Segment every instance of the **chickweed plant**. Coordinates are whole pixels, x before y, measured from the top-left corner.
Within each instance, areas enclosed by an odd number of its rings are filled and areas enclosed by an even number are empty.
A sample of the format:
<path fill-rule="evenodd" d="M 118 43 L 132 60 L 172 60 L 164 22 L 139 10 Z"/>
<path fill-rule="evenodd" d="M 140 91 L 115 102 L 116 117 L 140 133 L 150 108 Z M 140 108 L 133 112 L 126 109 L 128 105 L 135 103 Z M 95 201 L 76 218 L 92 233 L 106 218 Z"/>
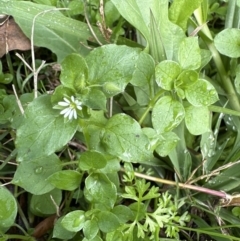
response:
<path fill-rule="evenodd" d="M 85 241 L 210 240 L 240 240 L 240 198 L 239 191 L 240 171 L 240 134 L 240 67 L 238 59 L 240 55 L 239 41 L 240 37 L 239 22 L 240 3 L 236 0 L 71 0 L 36 0 L 32 1 L 2 0 L 0 4 L 0 25 L 2 56 L 0 66 L 0 160 L 1 183 L 0 192 L 0 240 L 81 240 Z M 27 39 L 17 37 L 18 30 L 29 39 L 31 47 L 28 51 L 19 52 Z"/>

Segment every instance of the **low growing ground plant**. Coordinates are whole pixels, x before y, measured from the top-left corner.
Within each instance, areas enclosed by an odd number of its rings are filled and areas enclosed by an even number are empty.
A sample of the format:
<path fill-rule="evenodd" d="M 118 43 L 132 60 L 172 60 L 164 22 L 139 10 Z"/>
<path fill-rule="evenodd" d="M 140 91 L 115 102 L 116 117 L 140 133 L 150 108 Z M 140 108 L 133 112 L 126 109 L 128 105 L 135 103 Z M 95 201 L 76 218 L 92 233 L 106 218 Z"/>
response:
<path fill-rule="evenodd" d="M 3 38 L 0 71 L 0 162 L 1 179 L 0 196 L 0 240 L 78 240 L 89 241 L 198 240 L 240 240 L 239 224 L 240 210 L 239 182 L 240 130 L 240 95 L 239 38 L 239 1 L 205 0 L 105 0 L 93 1 L 39 0 L 29 1 L 5 0 L 0 2 L 0 12 L 3 16 L 0 28 Z M 17 49 L 26 50 L 20 54 Z"/>

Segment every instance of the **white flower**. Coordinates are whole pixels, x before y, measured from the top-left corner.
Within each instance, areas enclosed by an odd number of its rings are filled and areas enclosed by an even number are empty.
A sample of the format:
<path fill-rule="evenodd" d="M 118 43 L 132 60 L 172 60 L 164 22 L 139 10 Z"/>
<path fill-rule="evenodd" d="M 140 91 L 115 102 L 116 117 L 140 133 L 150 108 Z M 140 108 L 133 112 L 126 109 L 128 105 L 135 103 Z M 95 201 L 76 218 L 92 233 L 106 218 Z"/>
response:
<path fill-rule="evenodd" d="M 63 117 L 65 118 L 69 117 L 67 118 L 70 120 L 74 118 L 75 119 L 77 119 L 77 109 L 80 110 L 82 110 L 82 102 L 81 102 L 73 97 L 75 96 L 71 96 L 70 100 L 65 97 L 62 99 L 65 101 L 62 101 L 58 102 L 58 105 L 65 108 L 59 113 L 65 116 Z"/>

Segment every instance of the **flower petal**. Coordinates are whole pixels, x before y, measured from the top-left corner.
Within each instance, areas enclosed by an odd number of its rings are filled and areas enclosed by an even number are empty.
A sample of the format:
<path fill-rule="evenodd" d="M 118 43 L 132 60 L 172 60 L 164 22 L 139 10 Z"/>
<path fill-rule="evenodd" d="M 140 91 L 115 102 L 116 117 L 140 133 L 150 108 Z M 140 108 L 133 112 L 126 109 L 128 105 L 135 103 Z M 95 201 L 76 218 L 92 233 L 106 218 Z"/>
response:
<path fill-rule="evenodd" d="M 78 105 L 76 106 L 78 110 L 82 110 L 82 106 Z"/>
<path fill-rule="evenodd" d="M 67 111 L 64 116 L 65 118 L 69 117 L 70 120 L 70 114 L 71 116 L 72 109 L 68 108 L 67 107 Z"/>
<path fill-rule="evenodd" d="M 75 100 L 74 96 L 71 96 L 72 103 L 73 102 L 75 102 Z"/>
<path fill-rule="evenodd" d="M 59 113 L 62 114 L 63 114 L 63 115 L 69 111 L 69 109 L 72 110 L 70 108 L 66 108 L 64 109 Z"/>
<path fill-rule="evenodd" d="M 64 106 L 69 106 L 69 103 L 65 102 L 58 102 L 58 105 L 62 106 L 66 107 Z"/>
<path fill-rule="evenodd" d="M 77 119 L 77 112 L 74 108 L 73 113 L 74 120 L 75 119 Z"/>
<path fill-rule="evenodd" d="M 69 120 L 71 120 L 74 114 L 74 111 L 76 110 L 72 109 L 71 110 L 69 114 Z"/>
<path fill-rule="evenodd" d="M 65 102 L 70 103 L 70 101 L 65 97 L 63 98 Z"/>

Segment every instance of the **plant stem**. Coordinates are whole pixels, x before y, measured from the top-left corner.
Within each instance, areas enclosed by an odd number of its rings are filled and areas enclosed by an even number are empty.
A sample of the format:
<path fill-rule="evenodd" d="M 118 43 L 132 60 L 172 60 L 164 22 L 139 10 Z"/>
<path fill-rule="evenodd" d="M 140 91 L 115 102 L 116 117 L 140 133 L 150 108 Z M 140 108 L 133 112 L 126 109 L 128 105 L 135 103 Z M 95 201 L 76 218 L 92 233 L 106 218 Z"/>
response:
<path fill-rule="evenodd" d="M 146 175 L 141 173 L 135 172 L 134 171 L 134 175 L 141 178 L 152 181 L 166 184 L 171 185 L 177 186 L 181 188 L 185 188 L 193 190 L 200 192 L 206 193 L 211 195 L 216 196 L 223 198 L 227 198 L 228 196 L 227 194 L 221 191 L 218 191 L 206 188 L 193 185 L 181 183 L 176 182 L 169 180 L 159 178 Z"/>
<path fill-rule="evenodd" d="M 220 76 L 223 87 L 226 92 L 230 104 L 233 109 L 237 111 L 240 111 L 240 105 L 239 100 L 236 94 L 235 90 L 223 64 L 221 57 L 214 44 L 213 39 L 213 38 L 207 24 L 203 23 L 201 13 L 201 7 L 194 12 L 194 15 L 199 25 L 202 25 L 202 29 L 199 33 L 202 38 L 205 42 L 212 54 L 213 59 L 215 63 L 219 76 Z"/>
<path fill-rule="evenodd" d="M 155 103 L 165 91 L 166 90 L 162 90 L 162 88 L 154 97 L 149 103 L 147 108 L 141 117 L 139 121 L 140 126 L 144 120 L 145 119 L 147 115 L 153 107 L 155 104 Z"/>

